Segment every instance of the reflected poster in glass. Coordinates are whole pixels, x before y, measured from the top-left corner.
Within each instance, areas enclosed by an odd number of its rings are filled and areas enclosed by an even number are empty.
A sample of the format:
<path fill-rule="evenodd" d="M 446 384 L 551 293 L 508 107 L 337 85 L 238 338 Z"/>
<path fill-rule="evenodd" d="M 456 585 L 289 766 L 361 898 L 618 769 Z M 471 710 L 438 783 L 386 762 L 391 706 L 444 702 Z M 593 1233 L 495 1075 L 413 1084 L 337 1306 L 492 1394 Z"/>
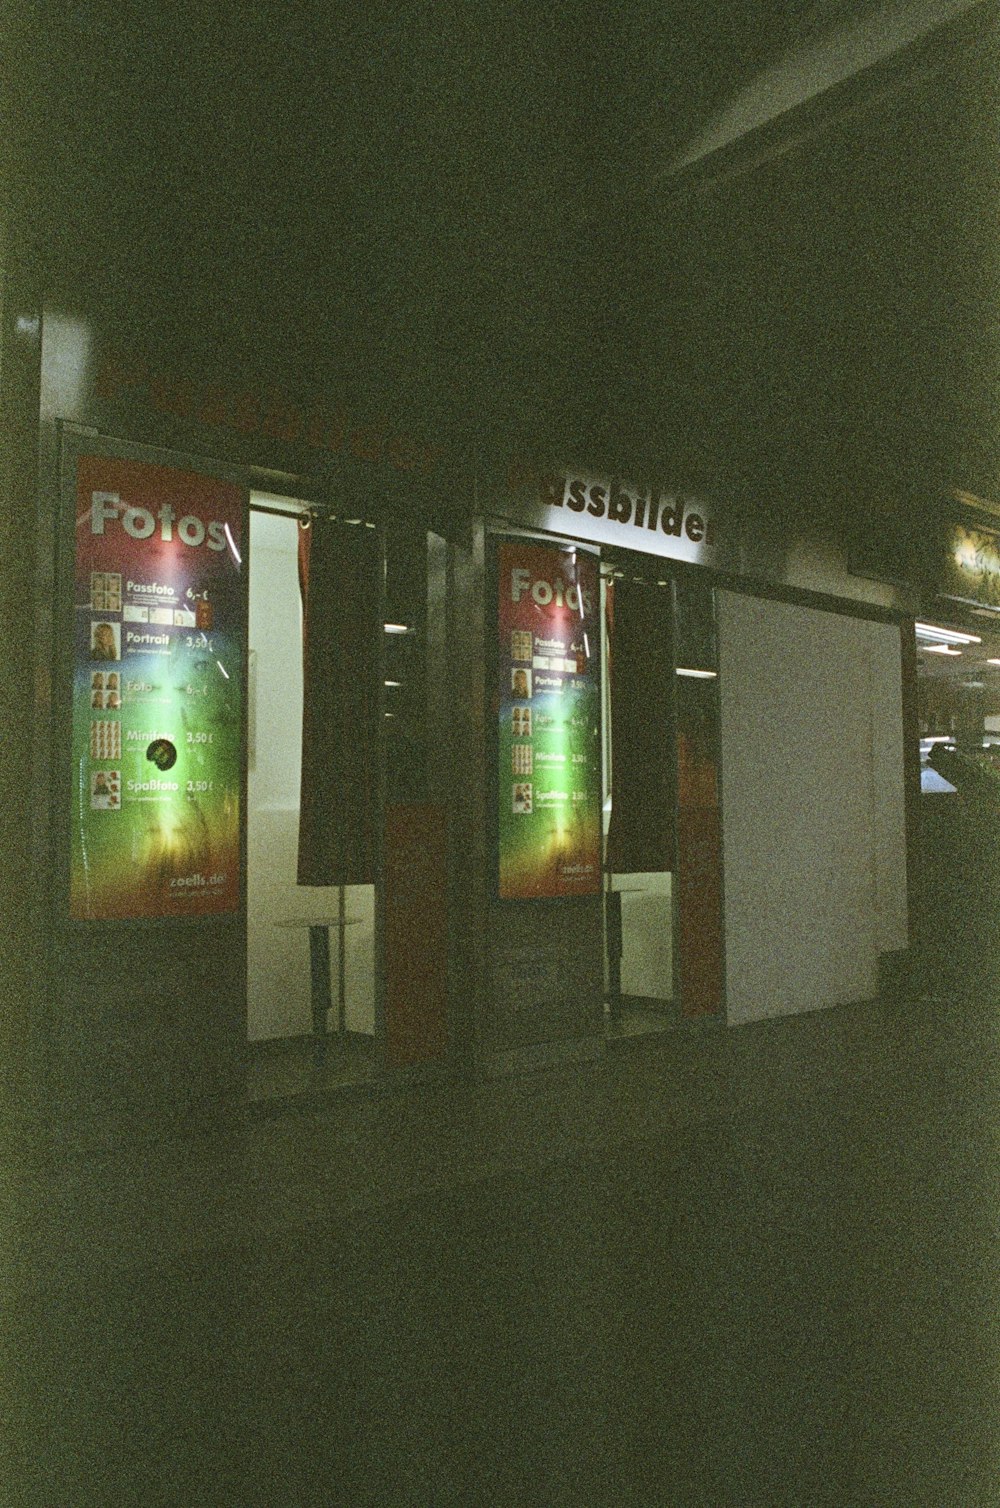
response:
<path fill-rule="evenodd" d="M 70 914 L 76 919 L 128 919 L 199 916 L 237 910 L 240 891 L 240 810 L 244 617 L 240 544 L 246 497 L 242 488 L 194 473 L 118 458 L 81 456 L 78 463 L 76 500 Z"/>
<path fill-rule="evenodd" d="M 499 893 L 502 898 L 515 899 L 595 895 L 601 890 L 600 654 L 599 570 L 596 556 L 582 551 L 511 540 L 497 545 L 498 619 L 496 704 L 498 708 L 497 778 Z"/>

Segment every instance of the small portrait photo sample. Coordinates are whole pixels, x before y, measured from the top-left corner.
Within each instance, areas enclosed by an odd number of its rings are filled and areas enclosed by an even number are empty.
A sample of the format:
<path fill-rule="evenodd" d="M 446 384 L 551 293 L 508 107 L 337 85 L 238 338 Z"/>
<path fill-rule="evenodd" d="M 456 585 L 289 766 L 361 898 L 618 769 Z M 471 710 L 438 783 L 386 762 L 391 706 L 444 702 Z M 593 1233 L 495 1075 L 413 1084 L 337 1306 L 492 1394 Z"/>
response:
<path fill-rule="evenodd" d="M 121 699 L 118 692 L 109 690 L 105 694 L 105 706 L 106 710 L 120 710 L 121 706 Z"/>
<path fill-rule="evenodd" d="M 109 691 L 119 691 L 119 672 L 110 671 L 106 673 L 105 688 Z"/>
<path fill-rule="evenodd" d="M 533 757 L 531 745 L 520 743 L 512 746 L 512 773 L 516 775 L 529 775 L 533 773 Z"/>
<path fill-rule="evenodd" d="M 92 691 L 103 691 L 105 687 L 105 673 L 100 671 L 96 671 L 92 674 L 91 685 Z M 108 679 L 110 684 L 111 676 L 115 673 L 109 673 Z"/>
<path fill-rule="evenodd" d="M 108 573 L 101 571 L 91 571 L 90 576 L 90 602 L 92 607 L 100 611 L 106 611 L 110 606 L 107 599 L 107 587 Z"/>
<path fill-rule="evenodd" d="M 511 671 L 511 686 L 513 697 L 520 699 L 530 699 L 532 695 L 532 673 L 530 669 L 516 668 Z"/>
<path fill-rule="evenodd" d="M 90 725 L 90 755 L 92 759 L 98 760 L 117 759 L 121 757 L 121 725 L 119 720 L 93 720 Z"/>
<path fill-rule="evenodd" d="M 103 710 L 105 705 L 104 697 L 104 693 L 99 690 L 92 691 L 91 702 L 92 709 Z"/>
<path fill-rule="evenodd" d="M 92 659 L 116 661 L 120 659 L 120 624 L 98 620 L 91 624 L 90 642 Z"/>
<path fill-rule="evenodd" d="M 119 803 L 119 784 L 117 778 L 117 772 L 106 772 L 102 770 L 98 770 L 91 775 L 91 789 L 90 804 L 93 810 L 107 810 L 116 808 Z"/>

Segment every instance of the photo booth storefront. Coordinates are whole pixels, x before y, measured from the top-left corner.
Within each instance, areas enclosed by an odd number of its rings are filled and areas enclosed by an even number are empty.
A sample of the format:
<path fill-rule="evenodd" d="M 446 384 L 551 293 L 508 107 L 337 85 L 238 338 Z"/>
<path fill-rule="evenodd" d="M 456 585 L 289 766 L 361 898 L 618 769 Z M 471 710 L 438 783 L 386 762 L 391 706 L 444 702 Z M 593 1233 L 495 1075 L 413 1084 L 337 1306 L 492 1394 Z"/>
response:
<path fill-rule="evenodd" d="M 427 756 L 429 635 L 440 653 L 441 606 L 427 600 L 433 571 L 444 579 L 445 541 L 414 520 L 394 525 L 255 493 L 248 474 L 177 453 L 79 434 L 67 427 L 62 438 L 63 523 L 57 675 L 74 688 L 57 733 L 73 776 L 53 796 L 53 829 L 60 854 L 51 986 L 61 1027 L 50 1043 L 56 1098 L 73 1109 L 169 1108 L 242 1096 L 248 1044 L 284 1042 L 291 1050 L 279 1070 L 257 1068 L 257 1092 L 265 1097 L 298 1087 L 305 1069 L 343 1075 L 345 1051 L 358 1046 L 356 1068 L 408 1069 L 446 1057 L 447 826 L 432 798 L 433 763 Z"/>
<path fill-rule="evenodd" d="M 479 1032 L 484 1057 L 592 1037 L 641 1035 L 686 1018 L 720 1015 L 723 1009 L 716 681 L 712 583 L 707 574 L 674 569 L 665 560 L 498 527 L 487 542 L 487 792 L 490 877 L 486 935 L 489 1005 Z"/>
<path fill-rule="evenodd" d="M 506 516 L 486 525 L 485 559 L 511 534 L 572 558 L 589 550 L 601 563 L 603 896 L 492 901 L 487 941 L 490 1008 L 483 1037 L 495 1056 L 513 1062 L 543 1061 L 545 1042 L 584 1054 L 599 1037 L 697 1017 L 734 1023 L 876 998 L 883 972 L 908 949 L 906 740 L 904 730 L 904 640 L 913 630 L 893 591 L 851 576 L 837 542 L 770 536 L 759 519 L 748 542 L 735 541 L 704 502 L 572 473 L 535 471 L 510 483 Z M 524 765 L 508 770 L 502 735 L 518 622 L 499 644 L 498 729 L 492 802 L 514 807 L 494 822 L 500 847 L 504 823 L 530 822 Z M 495 571 L 490 590 L 517 597 L 521 579 Z"/>
<path fill-rule="evenodd" d="M 246 1097 L 248 1053 L 262 1100 L 384 1072 L 529 1066 L 686 1019 L 734 1020 L 874 995 L 879 951 L 905 946 L 904 817 L 895 809 L 900 628 L 891 615 L 822 597 L 767 601 L 699 557 L 708 536 L 705 511 L 659 500 L 657 548 L 633 549 L 636 513 L 606 540 L 571 536 L 577 513 L 547 502 L 565 532 L 470 517 L 447 538 L 416 516 L 376 517 L 255 491 L 253 471 L 73 431 L 63 429 L 58 682 L 74 688 L 57 737 L 71 778 L 52 782 L 61 881 L 52 954 L 53 1062 L 61 1099 L 85 1111 Z M 843 749 L 850 750 L 851 802 L 842 793 Z M 795 761 L 774 760 L 776 736 L 796 749 Z M 839 958 L 837 968 L 817 986 L 822 958 Z M 803 896 L 816 915 L 803 929 Z"/>

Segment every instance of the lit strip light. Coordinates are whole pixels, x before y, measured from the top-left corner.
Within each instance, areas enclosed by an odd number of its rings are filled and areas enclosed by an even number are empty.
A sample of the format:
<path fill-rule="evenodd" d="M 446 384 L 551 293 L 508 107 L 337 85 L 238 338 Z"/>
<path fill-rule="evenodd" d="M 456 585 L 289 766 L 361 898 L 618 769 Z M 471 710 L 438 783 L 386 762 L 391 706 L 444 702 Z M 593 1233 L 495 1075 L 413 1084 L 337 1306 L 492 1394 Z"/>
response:
<path fill-rule="evenodd" d="M 717 678 L 718 672 L 713 670 L 689 668 L 682 668 L 678 667 L 675 672 L 679 676 L 684 676 L 694 678 Z"/>
<path fill-rule="evenodd" d="M 224 523 L 224 533 L 232 553 L 238 564 L 242 564 L 242 558 L 237 548 L 231 532 L 229 522 Z"/>
<path fill-rule="evenodd" d="M 394 634 L 406 634 L 410 631 L 408 625 L 404 624 L 386 622 L 384 625 L 384 632 Z"/>
<path fill-rule="evenodd" d="M 917 638 L 927 638 L 948 644 L 965 644 L 982 643 L 981 637 L 957 630 L 936 627 L 929 624 L 917 622 L 914 626 Z"/>
<path fill-rule="evenodd" d="M 950 646 L 946 644 L 928 644 L 921 647 L 921 653 L 936 653 L 949 656 L 961 656 L 961 650 Z"/>

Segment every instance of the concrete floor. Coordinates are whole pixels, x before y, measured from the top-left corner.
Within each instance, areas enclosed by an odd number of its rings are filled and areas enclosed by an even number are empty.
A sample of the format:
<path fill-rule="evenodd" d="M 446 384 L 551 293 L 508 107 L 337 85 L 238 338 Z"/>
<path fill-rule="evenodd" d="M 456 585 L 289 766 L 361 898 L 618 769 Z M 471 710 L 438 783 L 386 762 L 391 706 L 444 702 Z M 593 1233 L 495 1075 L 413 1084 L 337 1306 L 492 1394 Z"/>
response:
<path fill-rule="evenodd" d="M 858 1007 L 733 1030 L 665 1033 L 622 1048 L 597 1065 L 477 1086 L 335 1102 L 320 1112 L 244 1121 L 226 1131 L 6 1173 L 1 1219 L 7 1295 L 2 1315 L 3 1503 L 61 1508 L 87 1505 L 413 1504 L 734 1505 L 893 1505 L 966 1508 L 1000 1503 L 1000 1033 L 992 1004 L 928 1001 Z"/>

